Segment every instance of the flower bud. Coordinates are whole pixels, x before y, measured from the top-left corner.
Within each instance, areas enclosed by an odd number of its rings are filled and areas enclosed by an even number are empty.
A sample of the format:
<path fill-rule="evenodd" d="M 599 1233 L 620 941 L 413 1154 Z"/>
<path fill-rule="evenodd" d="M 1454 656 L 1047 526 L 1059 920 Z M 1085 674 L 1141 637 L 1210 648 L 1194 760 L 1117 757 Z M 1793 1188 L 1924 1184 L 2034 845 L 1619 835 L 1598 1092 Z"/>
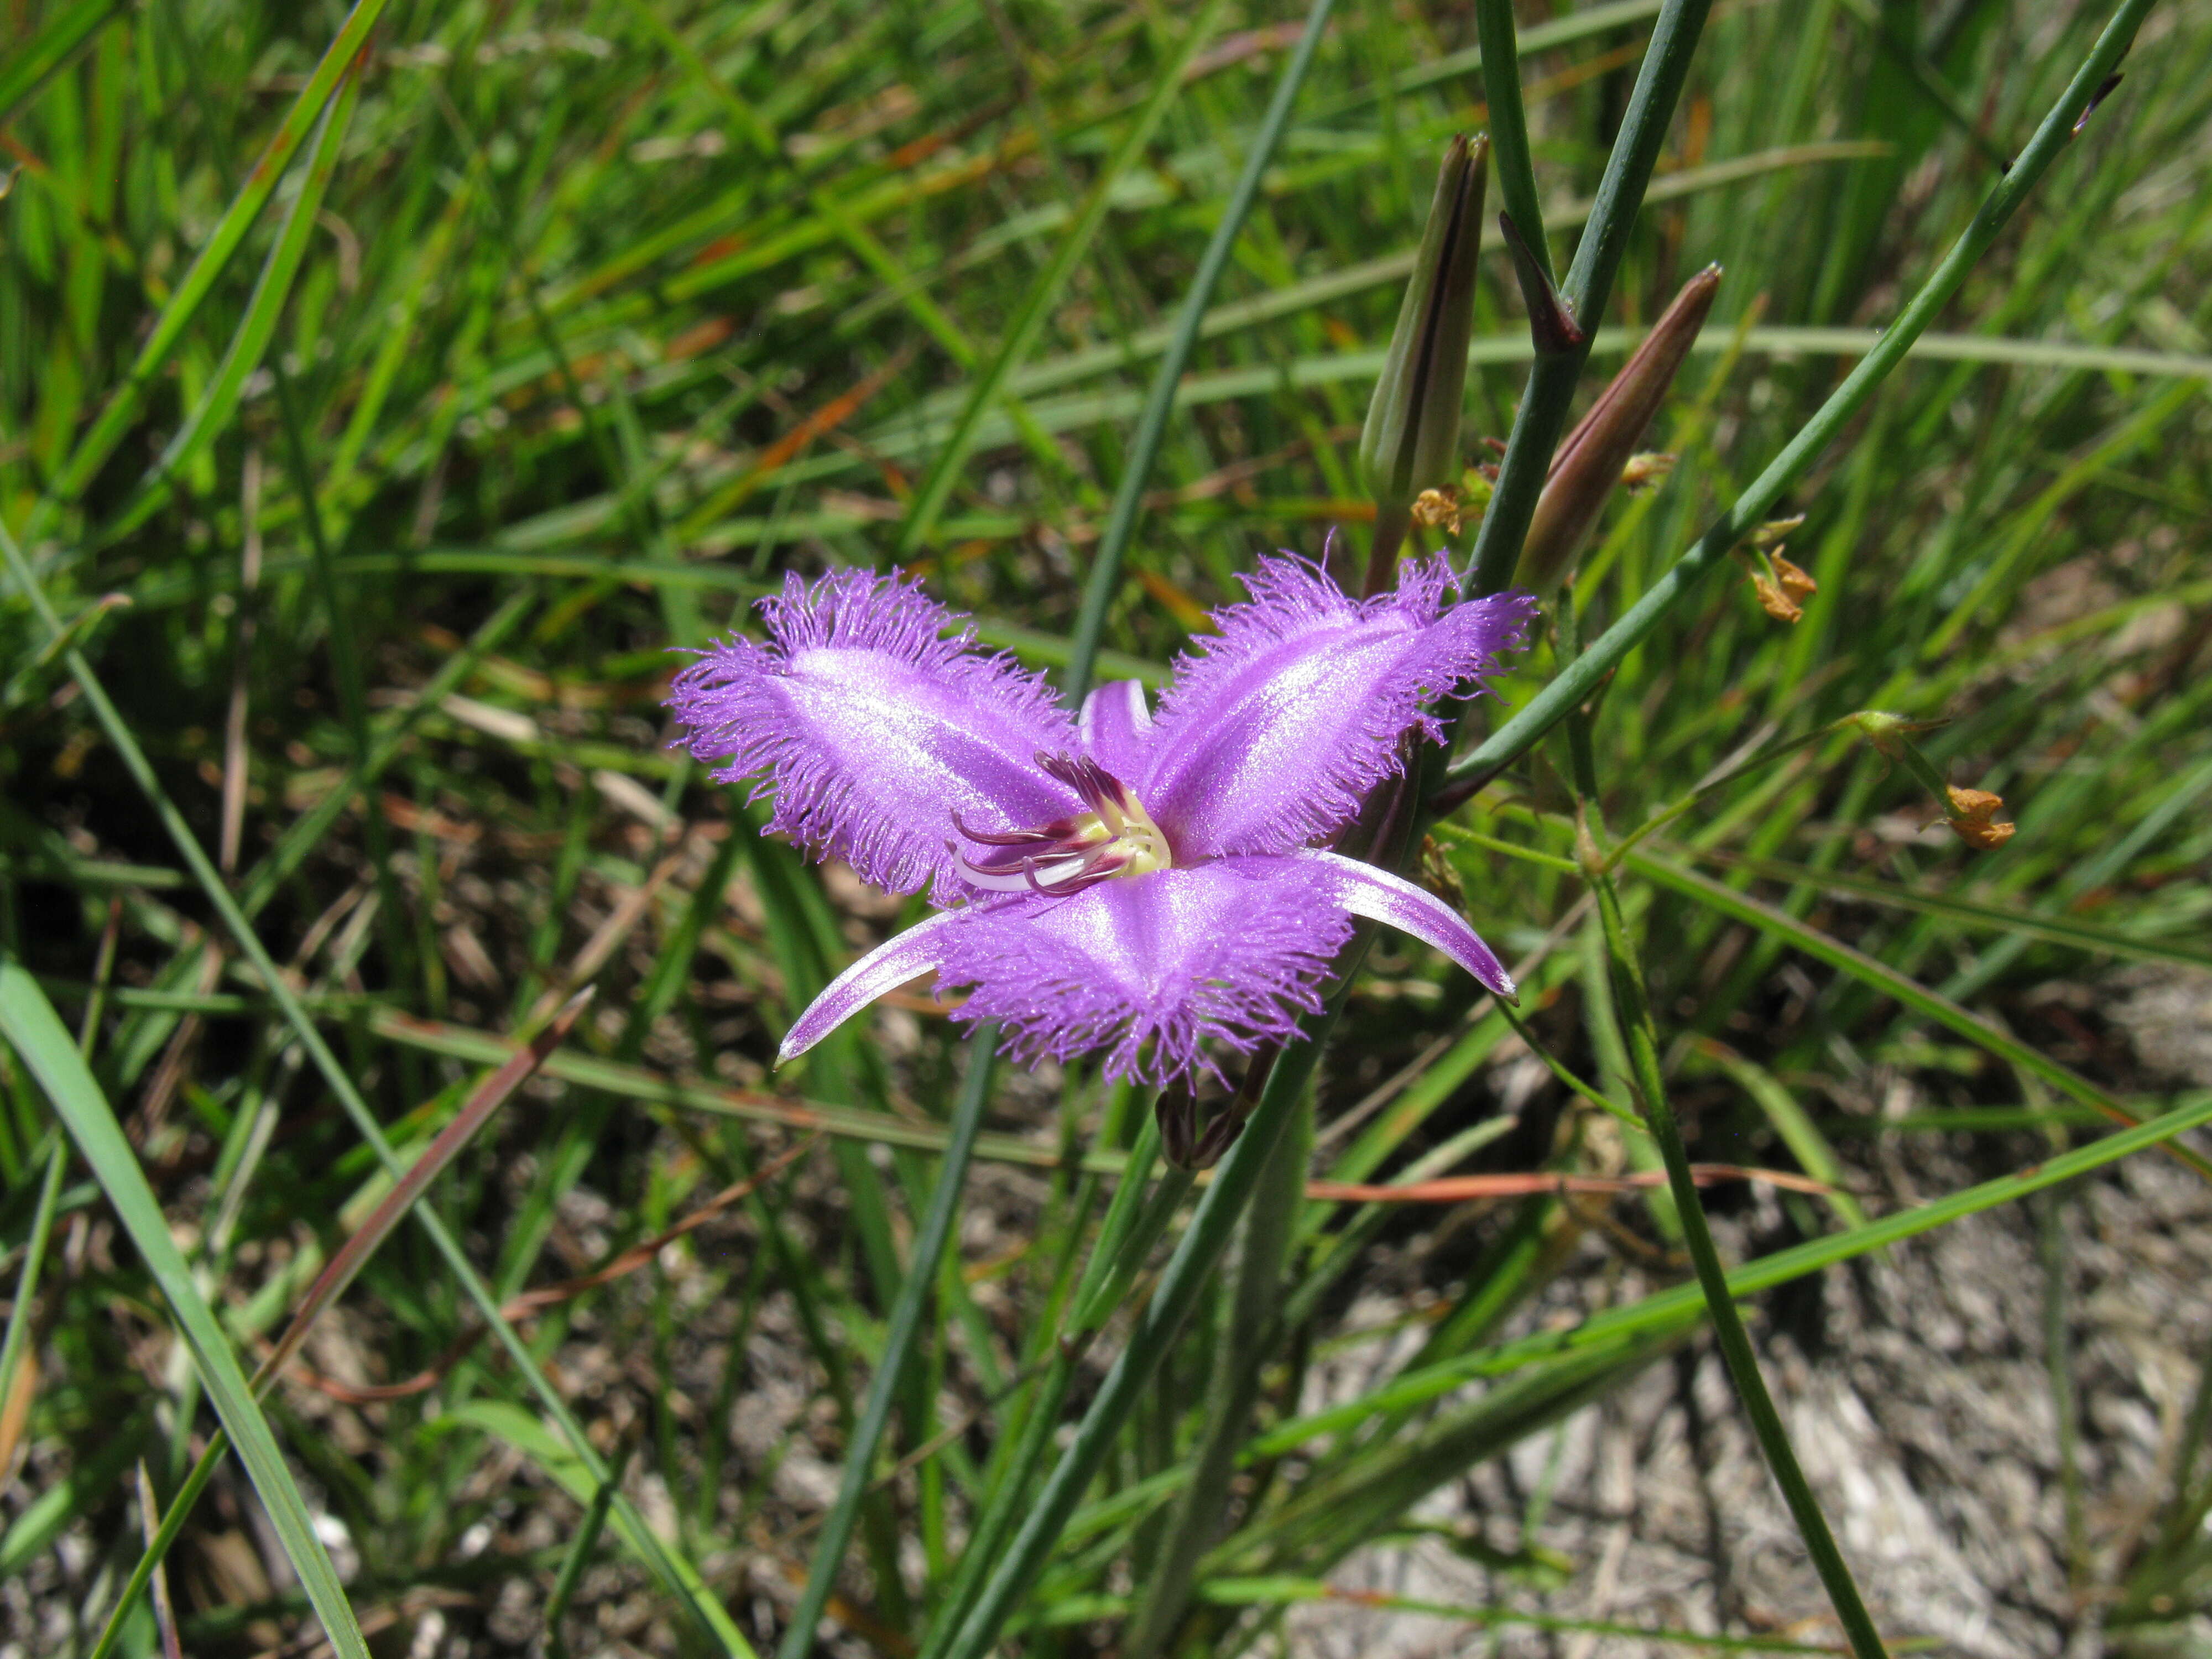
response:
<path fill-rule="evenodd" d="M 1458 444 L 1486 179 L 1487 137 L 1458 136 L 1447 148 L 1426 227 L 1360 439 L 1358 456 L 1364 482 L 1377 503 L 1402 508 L 1421 490 L 1455 483 L 1461 469 Z"/>
<path fill-rule="evenodd" d="M 1543 595 L 1558 585 L 1584 544 L 1605 502 L 1626 471 L 1711 310 L 1722 274 L 1717 264 L 1703 270 L 1686 284 L 1641 344 L 1556 453 L 1523 544 L 1516 583 Z"/>

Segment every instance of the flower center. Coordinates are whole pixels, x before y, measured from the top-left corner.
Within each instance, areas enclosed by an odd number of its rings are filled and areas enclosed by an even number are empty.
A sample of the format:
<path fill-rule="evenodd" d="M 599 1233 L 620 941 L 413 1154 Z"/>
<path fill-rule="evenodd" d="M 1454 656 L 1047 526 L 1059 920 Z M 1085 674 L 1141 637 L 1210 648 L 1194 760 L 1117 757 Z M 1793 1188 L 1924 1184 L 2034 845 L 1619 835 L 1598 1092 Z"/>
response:
<path fill-rule="evenodd" d="M 962 875 L 973 884 L 990 890 L 1069 893 L 1112 878 L 1139 875 L 1172 866 L 1169 842 L 1128 786 L 1091 760 L 1040 752 L 1035 758 L 1041 769 L 1074 789 L 1090 810 L 1031 830 L 988 834 L 970 830 L 954 811 L 951 817 L 962 837 L 985 850 L 973 854 L 953 846 Z"/>

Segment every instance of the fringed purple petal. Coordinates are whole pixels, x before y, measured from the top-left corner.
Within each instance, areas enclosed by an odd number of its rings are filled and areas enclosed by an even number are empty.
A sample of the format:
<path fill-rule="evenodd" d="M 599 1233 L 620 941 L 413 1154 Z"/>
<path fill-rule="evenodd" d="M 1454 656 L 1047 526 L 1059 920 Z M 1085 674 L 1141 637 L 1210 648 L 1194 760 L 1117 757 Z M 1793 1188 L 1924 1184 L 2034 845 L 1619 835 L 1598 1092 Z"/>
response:
<path fill-rule="evenodd" d="M 1322 850 L 1306 849 L 1291 855 L 1298 863 L 1324 874 L 1332 902 L 1352 914 L 1382 922 L 1433 946 L 1465 969 L 1489 990 L 1510 1000 L 1517 999 L 1511 976 L 1480 937 L 1455 909 L 1419 886 L 1375 866 Z"/>
<path fill-rule="evenodd" d="M 813 1000 L 788 1030 L 777 1054 L 779 1066 L 799 1056 L 881 995 L 939 967 L 948 932 L 968 919 L 966 911 L 940 912 L 876 947 L 845 969 Z"/>
<path fill-rule="evenodd" d="M 899 893 L 929 886 L 939 903 L 962 893 L 948 849 L 955 814 L 985 832 L 1028 828 L 1079 810 L 1074 794 L 1035 767 L 1036 753 L 1070 750 L 1076 731 L 1042 678 L 975 649 L 969 631 L 945 635 L 953 617 L 909 582 L 855 569 L 830 572 L 810 586 L 789 575 L 782 594 L 761 601 L 769 643 L 737 639 L 714 646 L 675 678 L 668 703 L 689 731 L 684 741 L 699 760 L 727 759 L 713 775 L 724 782 L 758 776 L 754 798 L 774 792 L 772 828 L 823 855 L 846 859 L 867 882 Z"/>
<path fill-rule="evenodd" d="M 1164 1084 L 1212 1068 L 1203 1050 L 1208 1042 L 1241 1052 L 1294 1034 L 1297 1015 L 1320 1010 L 1319 981 L 1351 931 L 1328 872 L 1288 859 L 1234 859 L 1104 882 L 1065 899 L 1029 897 L 988 902 L 963 913 L 965 925 L 945 932 L 939 983 L 974 988 L 955 1018 L 1004 1022 L 1008 1052 L 1026 1062 L 1102 1051 L 1107 1076 Z"/>
<path fill-rule="evenodd" d="M 1228 853 L 1280 853 L 1315 842 L 1351 820 L 1369 790 L 1400 769 L 1399 740 L 1410 728 L 1437 738 L 1442 727 L 1425 705 L 1447 695 L 1467 695 L 1498 666 L 1500 653 L 1520 647 L 1534 600 L 1517 592 L 1448 606 L 1454 580 L 1443 559 L 1404 563 L 1398 590 L 1363 602 L 1348 598 L 1318 568 L 1299 559 L 1266 558 L 1246 580 L 1252 599 L 1216 613 L 1219 633 L 1180 662 L 1146 746 L 1149 765 L 1138 793 L 1183 860 Z"/>
<path fill-rule="evenodd" d="M 1083 752 L 1118 779 L 1133 782 L 1141 775 L 1145 746 L 1154 727 L 1145 686 L 1139 681 L 1127 680 L 1102 684 L 1087 696 L 1080 714 L 1079 727 Z"/>

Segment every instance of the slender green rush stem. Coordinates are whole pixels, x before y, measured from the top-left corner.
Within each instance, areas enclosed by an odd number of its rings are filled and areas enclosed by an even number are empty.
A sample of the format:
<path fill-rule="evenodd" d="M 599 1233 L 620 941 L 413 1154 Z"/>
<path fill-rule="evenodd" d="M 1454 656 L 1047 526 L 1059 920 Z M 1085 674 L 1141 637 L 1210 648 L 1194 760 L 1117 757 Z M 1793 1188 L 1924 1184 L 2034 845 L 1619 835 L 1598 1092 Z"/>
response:
<path fill-rule="evenodd" d="M 1170 1650 L 1191 1602 L 1200 1559 L 1216 1535 L 1228 1502 L 1241 1442 L 1261 1392 L 1261 1371 L 1283 1330 L 1283 1270 L 1291 1250 L 1313 1143 L 1311 1096 L 1305 1095 L 1260 1178 L 1259 1192 L 1243 1223 L 1237 1254 L 1227 1273 L 1231 1283 L 1226 1317 L 1205 1407 L 1206 1425 L 1188 1480 L 1169 1506 L 1166 1528 L 1135 1611 L 1121 1638 L 1121 1652 L 1129 1659 L 1152 1659 Z"/>
<path fill-rule="evenodd" d="M 1171 1169 L 1164 1172 L 1149 1200 L 1145 1193 L 1160 1148 L 1157 1122 L 1148 1115 L 1101 1229 L 1048 1365 L 1033 1391 L 1018 1435 L 938 1608 L 922 1656 L 933 1659 L 945 1650 L 984 1586 L 986 1576 L 1022 1514 L 1033 1476 L 1060 1425 L 1060 1413 L 1091 1337 L 1117 1309 L 1165 1225 L 1165 1218 L 1187 1194 L 1194 1179 L 1188 1171 Z M 1159 1225 L 1148 1225 L 1157 1212 Z"/>
<path fill-rule="evenodd" d="M 976 380 L 954 428 L 917 495 L 897 538 L 897 555 L 908 557 L 928 540 L 976 440 L 982 419 L 1042 327 L 1046 318 L 1103 222 L 1115 184 L 1135 165 L 1178 92 L 1190 61 L 1219 21 L 1224 0 L 1209 0 L 1190 20 L 1122 139 L 1100 172 L 1074 221 L 1062 234 L 1052 262 L 1033 281 L 990 364 Z"/>
<path fill-rule="evenodd" d="M 561 1630 L 568 1607 L 602 1534 L 629 1458 L 627 1452 L 612 1468 L 610 1477 L 598 1485 L 590 1504 L 570 1541 L 559 1569 L 541 1620 L 548 1653 L 554 1659 L 568 1659 L 568 1649 Z"/>
<path fill-rule="evenodd" d="M 1621 128 L 1601 182 L 1592 212 L 1560 293 L 1583 331 L 1582 342 L 1566 350 L 1540 355 L 1532 369 L 1491 501 L 1486 507 L 1470 562 L 1475 595 L 1494 593 L 1510 583 L 1555 449 L 1566 425 L 1571 399 L 1671 119 L 1711 0 L 1667 0 L 1654 27 Z M 1486 85 L 1492 83 L 1487 32 L 1484 36 Z M 1503 173 L 1510 203 L 1515 175 L 1509 168 Z M 1540 240 L 1532 240 L 1532 249 L 1541 258 Z M 1517 136 L 1525 149 L 1525 129 Z"/>
<path fill-rule="evenodd" d="M 1249 154 L 1174 321 L 1170 338 L 1152 379 L 1125 459 L 1120 483 L 1093 559 L 1075 627 L 1064 682 L 1070 702 L 1079 704 L 1090 688 L 1099 639 L 1120 580 L 1123 557 L 1142 509 L 1143 493 L 1174 407 L 1179 382 L 1200 333 L 1208 306 L 1260 189 L 1324 31 L 1334 0 L 1313 0 L 1301 35 L 1279 81 Z"/>
<path fill-rule="evenodd" d="M 1640 970 L 1611 877 L 1594 865 L 1592 874 L 1636 1083 L 1644 1106 L 1647 1124 L 1662 1157 L 1680 1224 L 1722 1353 L 1769 1466 L 1858 1659 L 1885 1659 L 1886 1650 L 1801 1467 L 1761 1375 L 1756 1354 L 1729 1289 L 1726 1273 L 1711 1237 L 1681 1135 L 1668 1103 L 1655 1030 Z"/>
<path fill-rule="evenodd" d="M 883 1352 L 847 1450 L 839 1492 L 816 1545 L 805 1588 L 778 1650 L 778 1659 L 804 1659 L 812 1648 L 815 1634 L 869 1486 L 871 1472 L 951 1227 L 990 1089 L 998 1030 L 988 1022 L 977 1027 L 966 1044 L 970 1053 L 965 1086 L 957 1104 L 940 1170 L 889 1319 Z M 908 1432 L 919 1437 L 927 1425 L 912 1425 Z"/>
<path fill-rule="evenodd" d="M 368 1105 L 323 1036 L 292 983 L 271 957 L 191 830 L 160 783 L 142 747 L 82 653 L 70 649 L 65 661 L 98 723 L 194 877 L 220 921 L 258 974 L 341 1106 L 386 1171 L 398 1178 L 406 1170 Z M 607 1468 L 570 1409 L 501 1312 L 496 1297 L 434 1210 L 418 1205 L 410 1213 L 428 1236 L 481 1317 L 529 1382 L 588 1475 L 597 1482 L 607 1479 Z M 751 1659 L 752 1650 L 735 1625 L 692 1575 L 682 1598 L 692 1615 L 726 1653 Z M 50 635 L 60 635 L 64 626 L 14 538 L 0 522 L 0 554 Z M 620 1498 L 617 1508 L 653 1557 L 654 1574 L 668 1587 L 684 1586 L 688 1578 L 626 1498 Z M 184 1506 L 172 1502 L 172 1516 Z"/>
<path fill-rule="evenodd" d="M 1521 88 L 1516 33 L 1510 0 L 1476 0 L 1475 16 L 1487 111 L 1487 128 L 1505 207 L 1547 280 L 1553 276 L 1539 194 L 1534 179 Z"/>
<path fill-rule="evenodd" d="M 1729 1371 L 1770 1468 L 1858 1659 L 1885 1659 L 1886 1650 L 1801 1467 L 1763 1379 L 1756 1354 L 1729 1288 L 1668 1092 L 1646 983 L 1604 854 L 1589 718 L 1580 714 L 1569 723 L 1570 762 L 1577 802 L 1577 848 L 1583 869 L 1597 905 L 1635 1088 L 1642 1099 L 1645 1123 L 1660 1152 L 1680 1224 Z M 1577 642 L 1571 601 L 1562 608 L 1559 630 L 1563 650 L 1571 651 Z"/>
<path fill-rule="evenodd" d="M 1309 1036 L 1279 1054 L 1257 1108 L 1218 1168 L 1119 1357 L 981 1593 L 943 1652 L 945 1659 L 982 1659 L 1020 1598 L 1028 1591 L 1128 1417 L 1184 1325 L 1235 1232 L 1236 1226 L 1314 1073 L 1323 1042 L 1342 1009 L 1356 964 L 1371 930 L 1362 930 L 1346 974 Z"/>
<path fill-rule="evenodd" d="M 1656 627 L 1661 619 L 1755 526 L 1770 517 L 1786 490 L 1797 482 L 1929 328 L 2071 137 L 2075 120 L 2124 53 L 2154 0 L 2123 0 L 2053 107 L 1958 240 L 1892 325 L 1815 414 L 1735 502 L 1666 574 L 1539 694 L 1449 770 L 1443 801 L 1464 795 L 1530 748 Z"/>
<path fill-rule="evenodd" d="M 70 1141 L 57 1127 L 51 1132 L 53 1142 L 41 1183 L 31 1227 L 26 1241 L 24 1261 L 12 1293 L 13 1304 L 3 1340 L 0 1340 L 0 1409 L 11 1399 L 18 1363 L 29 1336 L 32 1305 L 35 1298 L 64 1176 L 70 1159 Z"/>

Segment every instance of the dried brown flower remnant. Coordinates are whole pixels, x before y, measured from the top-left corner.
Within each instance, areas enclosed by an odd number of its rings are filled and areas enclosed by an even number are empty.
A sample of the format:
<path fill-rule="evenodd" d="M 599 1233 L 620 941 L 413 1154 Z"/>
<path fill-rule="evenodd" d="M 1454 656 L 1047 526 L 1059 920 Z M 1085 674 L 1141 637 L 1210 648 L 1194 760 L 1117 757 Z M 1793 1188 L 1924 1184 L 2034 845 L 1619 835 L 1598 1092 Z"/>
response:
<path fill-rule="evenodd" d="M 1817 585 L 1809 574 L 1782 556 L 1778 550 L 1752 564 L 1751 570 L 1753 590 L 1763 610 L 1774 619 L 1793 624 L 1802 618 L 1802 601 L 1817 592 Z"/>
<path fill-rule="evenodd" d="M 1950 827 L 1961 841 L 1978 850 L 1994 850 L 2002 846 L 2016 832 L 2016 824 L 2009 821 L 1997 821 L 1996 815 L 2004 806 L 2001 795 L 1984 790 L 1948 787 L 1946 791 L 1948 816 Z"/>
<path fill-rule="evenodd" d="M 1802 608 L 1785 593 L 1777 582 L 1762 573 L 1754 571 L 1753 577 L 1753 588 L 1761 608 L 1771 617 L 1783 623 L 1794 624 L 1802 618 Z"/>
<path fill-rule="evenodd" d="M 1453 536 L 1460 535 L 1462 526 L 1461 507 L 1456 489 L 1449 485 L 1441 488 L 1424 489 L 1411 507 L 1411 515 L 1415 522 L 1430 528 L 1442 527 Z"/>

